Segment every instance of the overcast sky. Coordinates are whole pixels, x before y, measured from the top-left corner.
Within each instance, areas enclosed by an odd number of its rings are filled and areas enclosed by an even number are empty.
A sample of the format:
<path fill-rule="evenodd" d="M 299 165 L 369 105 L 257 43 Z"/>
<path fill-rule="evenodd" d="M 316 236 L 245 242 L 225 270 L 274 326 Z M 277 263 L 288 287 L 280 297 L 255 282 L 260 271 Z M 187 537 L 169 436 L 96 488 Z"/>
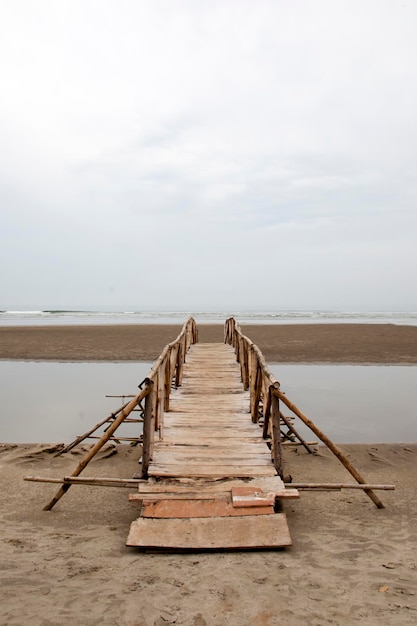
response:
<path fill-rule="evenodd" d="M 125 306 L 175 309 L 232 308 L 316 308 L 417 310 L 416 270 L 417 266 L 417 2 L 407 0 L 4 0 L 0 4 L 0 306 Z"/>

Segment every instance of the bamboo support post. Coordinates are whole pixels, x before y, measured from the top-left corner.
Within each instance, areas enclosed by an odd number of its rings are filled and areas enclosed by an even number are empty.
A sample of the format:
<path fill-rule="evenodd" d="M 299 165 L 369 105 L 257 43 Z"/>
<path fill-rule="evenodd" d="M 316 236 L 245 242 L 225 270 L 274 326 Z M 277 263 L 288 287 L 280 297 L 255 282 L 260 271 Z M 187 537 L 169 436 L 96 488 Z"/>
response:
<path fill-rule="evenodd" d="M 153 390 L 154 382 L 149 380 L 147 384 L 149 385 L 150 391 L 149 395 L 145 398 L 144 424 L 143 431 L 142 458 L 142 476 L 143 478 L 147 477 L 149 464 L 152 457 L 152 450 L 154 438 L 155 426 L 154 413 L 155 401 L 154 396 L 156 395 Z"/>
<path fill-rule="evenodd" d="M 165 400 L 165 369 L 161 366 L 158 373 L 157 382 L 155 386 L 155 392 L 157 396 L 157 404 L 156 413 L 155 428 L 159 433 L 159 438 L 161 439 L 163 435 L 163 420 Z"/>
<path fill-rule="evenodd" d="M 262 379 L 260 367 L 256 353 L 252 345 L 249 353 L 250 375 L 249 373 L 250 396 L 250 411 L 252 418 L 252 422 L 257 423 L 259 419 L 259 403 L 261 398 L 262 384 Z"/>
<path fill-rule="evenodd" d="M 178 351 L 176 369 L 175 385 L 176 387 L 180 387 L 182 383 L 183 361 L 183 351 L 181 343 L 179 343 L 178 346 Z"/>
<path fill-rule="evenodd" d="M 278 390 L 274 390 L 274 394 L 296 415 L 305 423 L 310 429 L 331 451 L 340 461 L 348 471 L 355 479 L 360 484 L 366 484 L 366 481 L 362 475 L 353 466 L 345 455 L 321 430 L 290 401 L 288 399 L 283 393 Z M 371 488 L 364 488 L 365 492 L 378 508 L 385 508 L 382 502 L 373 492 Z"/>
<path fill-rule="evenodd" d="M 111 437 L 123 421 L 140 401 L 150 393 L 150 388 L 148 385 L 144 390 L 128 403 L 101 438 L 90 450 L 77 466 L 71 476 L 78 476 L 91 460 Z M 67 492 L 71 485 L 72 484 L 63 484 L 54 497 L 44 508 L 44 510 L 51 510 L 63 495 Z"/>
<path fill-rule="evenodd" d="M 169 347 L 166 358 L 164 372 L 164 411 L 169 411 L 169 404 L 171 388 L 171 352 L 173 348 Z"/>
<path fill-rule="evenodd" d="M 269 437 L 269 427 L 271 408 L 271 400 L 272 396 L 271 391 L 271 386 L 269 386 L 268 389 L 266 403 L 264 409 L 263 435 L 263 438 L 266 439 Z"/>
<path fill-rule="evenodd" d="M 255 424 L 259 422 L 259 407 L 262 395 L 262 372 L 260 367 L 258 363 L 255 376 L 254 391 L 253 405 L 252 416 L 252 420 Z"/>
<path fill-rule="evenodd" d="M 245 343 L 242 338 L 242 353 L 240 362 L 241 368 L 241 376 L 244 390 L 247 390 L 249 387 L 249 377 L 248 356 L 248 352 L 247 347 Z"/>
<path fill-rule="evenodd" d="M 279 398 L 273 393 L 271 393 L 271 413 L 270 417 L 272 430 L 272 448 L 274 460 L 274 466 L 281 479 L 283 476 L 282 457 L 280 424 Z"/>

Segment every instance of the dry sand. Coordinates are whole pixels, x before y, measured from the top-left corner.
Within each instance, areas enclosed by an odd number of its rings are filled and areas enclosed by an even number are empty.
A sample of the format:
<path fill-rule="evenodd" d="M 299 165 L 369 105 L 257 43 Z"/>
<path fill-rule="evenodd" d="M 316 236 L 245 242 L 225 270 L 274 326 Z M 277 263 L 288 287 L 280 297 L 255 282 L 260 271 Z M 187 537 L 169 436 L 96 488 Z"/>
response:
<path fill-rule="evenodd" d="M 128 489 L 73 486 L 50 513 L 41 509 L 56 491 L 56 484 L 22 482 L 24 474 L 62 477 L 72 471 L 86 448 L 55 458 L 52 445 L 0 445 L 1 510 L 0 624 L 18 626 L 84 625 L 117 626 L 177 625 L 296 626 L 333 624 L 398 625 L 417 623 L 417 444 L 347 445 L 342 447 L 370 483 L 396 483 L 396 491 L 378 492 L 387 506 L 379 511 L 362 492 L 302 492 L 300 500 L 284 505 L 294 545 L 281 551 L 181 554 L 144 553 L 125 546 L 130 522 L 139 515 L 138 505 L 128 503 Z M 294 481 L 349 481 L 349 474 L 327 450 L 320 448 L 315 456 L 288 447 L 285 451 L 285 471 L 291 473 Z M 85 475 L 130 477 L 138 471 L 139 449 L 126 446 L 107 446 L 89 466 Z M 377 349 L 373 340 L 362 361 L 373 362 L 378 350 L 388 358 L 380 362 L 416 362 L 416 332 L 411 332 L 401 351 L 397 344 L 381 341 Z M 15 358 L 41 358 L 42 351 L 61 361 L 71 343 L 58 346 L 51 341 L 55 328 L 48 337 L 49 353 L 36 336 L 30 357 L 27 346 L 16 351 Z M 123 331 L 101 327 L 102 346 L 86 346 L 87 359 L 109 358 L 110 349 L 105 340 L 106 336 L 115 348 Z M 308 328 L 302 360 L 319 343 L 327 344 L 325 329 L 316 326 Z M 244 329 L 268 353 L 277 339 L 261 326 Z M 367 326 L 360 341 L 346 343 L 345 362 L 355 362 L 372 327 Z M 148 327 L 148 358 L 155 357 L 162 345 L 173 338 L 172 333 L 159 334 L 152 347 Z M 72 334 L 72 355 L 81 353 L 90 332 L 76 330 Z M 345 324 L 331 339 L 342 361 Z M 295 337 L 303 331 L 294 326 L 286 329 Z M 139 327 L 124 327 L 132 339 Z M 387 335 L 397 334 L 397 327 L 386 326 Z M 207 333 L 220 331 L 201 327 L 201 340 Z M 6 357 L 3 342 L 0 357 L 12 358 L 10 351 Z M 9 338 L 20 334 L 11 328 Z M 322 360 L 331 361 L 325 350 Z"/>

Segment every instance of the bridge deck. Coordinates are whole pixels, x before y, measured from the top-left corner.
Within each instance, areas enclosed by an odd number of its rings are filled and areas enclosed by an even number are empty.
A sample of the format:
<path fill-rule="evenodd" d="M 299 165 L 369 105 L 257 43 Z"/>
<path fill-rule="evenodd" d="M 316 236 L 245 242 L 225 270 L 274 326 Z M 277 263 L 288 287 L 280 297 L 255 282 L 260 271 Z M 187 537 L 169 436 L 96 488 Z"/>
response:
<path fill-rule="evenodd" d="M 153 455 L 148 472 L 149 480 L 139 487 L 139 493 L 130 495 L 130 500 L 140 500 L 143 504 L 141 517 L 132 523 L 127 545 L 181 549 L 278 547 L 292 544 L 284 513 L 274 513 L 275 497 L 285 497 L 285 488 L 272 463 L 270 450 L 262 436 L 260 425 L 252 423 L 249 408 L 249 393 L 243 390 L 239 366 L 236 361 L 233 348 L 224 344 L 194 344 L 188 352 L 181 387 L 171 394 L 170 410 L 164 413 L 160 440 L 155 440 Z"/>
<path fill-rule="evenodd" d="M 224 344 L 195 344 L 188 353 L 181 388 L 171 395 L 170 410 L 164 414 L 162 440 L 155 442 L 154 454 L 149 469 L 149 476 L 184 477 L 240 477 L 273 476 L 277 473 L 271 461 L 271 455 L 258 425 L 252 423 L 249 412 L 249 393 L 243 390 L 240 378 L 240 369 L 235 359 L 232 347 Z"/>

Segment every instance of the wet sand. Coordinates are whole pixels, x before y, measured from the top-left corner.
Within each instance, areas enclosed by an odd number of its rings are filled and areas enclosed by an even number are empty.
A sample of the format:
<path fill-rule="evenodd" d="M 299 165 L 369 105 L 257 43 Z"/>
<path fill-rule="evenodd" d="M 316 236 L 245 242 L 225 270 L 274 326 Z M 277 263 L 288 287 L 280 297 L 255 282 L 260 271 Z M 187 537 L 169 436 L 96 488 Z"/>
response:
<path fill-rule="evenodd" d="M 378 492 L 387 508 L 378 510 L 362 491 L 302 492 L 300 500 L 284 505 L 294 546 L 284 551 L 180 554 L 144 553 L 125 546 L 130 522 L 139 515 L 138 505 L 128 504 L 128 489 L 73 486 L 50 513 L 41 509 L 56 491 L 56 485 L 22 482 L 24 474 L 61 477 L 72 471 L 88 447 L 75 450 L 62 457 L 54 457 L 53 445 L 0 445 L 0 507 L 1 583 L 0 624 L 11 625 L 53 626 L 63 624 L 90 626 L 159 626 L 172 624 L 190 626 L 309 626 L 362 624 L 368 626 L 416 624 L 417 618 L 417 444 L 342 445 L 350 460 L 370 483 L 396 483 L 396 491 Z M 386 325 L 346 325 L 248 326 L 243 330 L 260 346 L 268 360 L 295 362 L 417 363 L 417 328 Z M 153 360 L 165 344 L 175 338 L 180 327 L 155 326 L 0 328 L 0 358 L 66 360 Z M 350 476 L 330 452 L 320 447 L 313 456 L 301 449 L 285 448 L 285 473 L 291 473 L 294 482 L 349 482 Z M 140 449 L 126 446 L 106 446 L 83 474 L 91 476 L 130 477 L 139 470 Z M 222 326 L 200 326 L 200 341 L 222 341 Z"/>
<path fill-rule="evenodd" d="M 260 347 L 267 361 L 298 362 L 417 364 L 417 326 L 400 326 L 388 324 L 299 324 L 293 325 L 252 325 L 242 326 L 243 332 Z M 174 340 L 181 329 L 180 325 L 147 325 L 54 326 L 0 327 L 0 359 L 50 360 L 71 361 L 91 360 L 95 361 L 106 360 L 123 361 L 137 360 L 154 361 L 165 345 Z M 223 325 L 201 324 L 199 328 L 199 341 L 204 342 L 223 342 Z"/>

